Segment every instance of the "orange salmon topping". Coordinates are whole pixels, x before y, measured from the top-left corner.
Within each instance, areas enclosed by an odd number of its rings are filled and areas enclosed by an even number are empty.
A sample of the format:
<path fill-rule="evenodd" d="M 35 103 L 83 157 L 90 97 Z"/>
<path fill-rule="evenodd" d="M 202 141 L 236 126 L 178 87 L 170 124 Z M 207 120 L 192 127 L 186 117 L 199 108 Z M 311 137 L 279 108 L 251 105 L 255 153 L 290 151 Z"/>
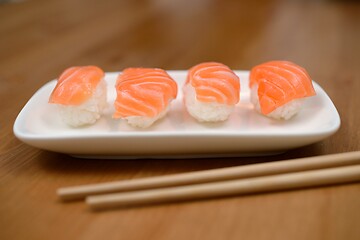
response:
<path fill-rule="evenodd" d="M 83 103 L 89 99 L 93 94 L 98 84 L 104 77 L 104 72 L 99 68 L 95 66 L 84 66 L 80 67 L 71 67 L 65 70 L 60 76 L 58 80 L 57 84 L 51 94 L 49 99 L 49 103 L 52 103 L 66 105 L 79 105 Z"/>
<path fill-rule="evenodd" d="M 195 66 L 190 69 L 187 77 L 186 84 L 190 83 L 195 89 L 196 95 L 197 100 L 203 102 L 216 102 L 222 104 L 233 105 L 239 102 L 240 94 L 240 82 L 239 78 L 230 68 L 223 64 L 215 62 L 205 62 L 207 63 L 202 63 Z"/>
<path fill-rule="evenodd" d="M 134 116 L 141 116 L 154 117 L 166 109 L 171 100 L 176 98 L 177 94 L 177 84 L 164 70 L 156 68 L 126 68 L 119 76 L 116 83 L 117 98 L 114 104 L 116 111 L 113 116 L 114 118 L 118 118 Z"/>
<path fill-rule="evenodd" d="M 268 114 L 277 108 L 295 99 L 313 96 L 316 94 L 310 77 L 305 69 L 289 61 L 270 61 L 272 62 L 267 62 L 254 67 L 250 73 L 250 77 L 249 86 L 252 87 L 256 84 L 258 85 L 258 96 L 261 110 L 264 115 Z"/>

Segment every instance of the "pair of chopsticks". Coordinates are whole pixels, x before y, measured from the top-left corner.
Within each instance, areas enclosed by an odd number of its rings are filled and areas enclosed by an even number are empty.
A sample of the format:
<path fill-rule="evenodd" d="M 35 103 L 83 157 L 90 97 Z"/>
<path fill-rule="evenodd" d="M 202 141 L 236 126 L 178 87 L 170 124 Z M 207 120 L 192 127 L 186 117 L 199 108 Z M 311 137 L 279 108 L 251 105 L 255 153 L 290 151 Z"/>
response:
<path fill-rule="evenodd" d="M 67 201 L 74 200 L 84 200 L 92 209 L 96 209 L 153 204 L 218 197 L 241 195 L 256 193 L 287 190 L 336 184 L 360 181 L 360 151 L 296 159 L 274 162 L 201 171 L 164 176 L 96 184 L 62 188 L 58 189 L 57 193 L 61 200 Z"/>

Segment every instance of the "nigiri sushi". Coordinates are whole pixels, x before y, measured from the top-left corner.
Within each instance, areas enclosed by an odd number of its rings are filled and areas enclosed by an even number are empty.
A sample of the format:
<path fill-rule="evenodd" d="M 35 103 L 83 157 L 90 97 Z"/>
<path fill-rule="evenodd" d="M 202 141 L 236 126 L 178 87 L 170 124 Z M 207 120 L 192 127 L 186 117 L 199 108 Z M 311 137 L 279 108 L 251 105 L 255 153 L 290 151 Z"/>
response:
<path fill-rule="evenodd" d="M 250 80 L 249 85 L 251 89 L 251 101 L 254 105 L 255 109 L 262 114 L 275 119 L 282 119 L 287 120 L 294 116 L 302 107 L 304 98 L 316 95 L 310 76 L 305 69 L 289 61 L 270 61 L 272 62 L 267 62 L 254 67 L 250 73 Z"/>
<path fill-rule="evenodd" d="M 126 68 L 119 76 L 116 83 L 116 87 L 117 97 L 114 103 L 115 109 L 114 118 L 122 118 L 127 120 L 128 124 L 134 127 L 146 128 L 153 124 L 157 120 L 165 116 L 168 110 L 169 110 L 170 102 L 177 97 L 177 84 L 164 70 L 157 68 Z"/>
<path fill-rule="evenodd" d="M 104 71 L 95 66 L 79 66 L 77 67 L 70 67 L 63 72 L 58 79 L 57 83 L 50 96 L 49 103 L 58 105 L 60 114 L 64 122 L 71 126 L 76 127 L 95 123 L 101 116 L 107 105 L 107 97 L 106 84 L 104 78 Z"/>
<path fill-rule="evenodd" d="M 193 67 L 189 70 L 185 84 L 183 88 L 184 96 L 184 104 L 189 114 L 200 122 L 217 122 L 226 120 L 233 111 L 235 105 L 239 102 L 240 94 L 240 81 L 238 76 L 228 67 L 222 63 L 212 62 L 204 62 Z"/>

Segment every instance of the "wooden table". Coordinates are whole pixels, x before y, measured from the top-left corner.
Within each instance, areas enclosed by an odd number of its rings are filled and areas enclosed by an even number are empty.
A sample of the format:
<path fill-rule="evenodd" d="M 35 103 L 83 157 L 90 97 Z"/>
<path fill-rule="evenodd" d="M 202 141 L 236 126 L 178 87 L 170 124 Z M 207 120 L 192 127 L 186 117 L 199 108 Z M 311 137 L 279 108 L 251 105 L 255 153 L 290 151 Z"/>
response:
<path fill-rule="evenodd" d="M 276 193 L 124 209 L 102 212 L 90 212 L 82 202 L 66 204 L 58 202 L 55 193 L 57 187 L 151 176 L 286 159 L 291 158 L 360 150 L 360 76 L 360 4 L 355 1 L 230 1 L 204 0 L 200 1 L 166 0 L 141 1 L 30 0 L 17 3 L 0 4 L 0 104 L 1 108 L 0 131 L 0 239 L 226 239 L 360 239 L 360 183 Z M 228 158 L 185 160 L 84 160 L 33 148 L 17 140 L 13 134 L 12 127 L 17 114 L 36 90 L 48 81 L 57 77 L 61 71 L 69 66 L 93 64 L 101 67 L 106 71 L 118 71 L 128 66 L 160 67 L 166 69 L 186 69 L 199 62 L 213 60 L 225 63 L 234 69 L 248 69 L 257 64 L 274 59 L 284 59 L 293 61 L 305 67 L 311 75 L 329 94 L 341 115 L 342 125 L 337 133 L 324 141 L 276 156 L 259 158 Z"/>

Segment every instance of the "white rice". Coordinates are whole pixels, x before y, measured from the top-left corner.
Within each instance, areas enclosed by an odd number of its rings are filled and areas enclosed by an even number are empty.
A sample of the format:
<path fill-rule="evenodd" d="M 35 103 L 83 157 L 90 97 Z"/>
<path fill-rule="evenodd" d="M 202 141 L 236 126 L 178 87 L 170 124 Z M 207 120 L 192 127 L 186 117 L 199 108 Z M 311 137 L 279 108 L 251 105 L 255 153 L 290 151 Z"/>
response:
<path fill-rule="evenodd" d="M 295 99 L 277 108 L 265 116 L 276 119 L 281 120 L 288 120 L 298 113 L 301 109 L 303 104 L 304 99 Z M 260 102 L 259 104 L 258 93 L 258 85 L 256 84 L 255 83 L 251 89 L 250 99 L 253 104 L 255 109 L 260 113 L 261 113 Z"/>
<path fill-rule="evenodd" d="M 133 116 L 123 118 L 126 119 L 128 124 L 133 127 L 144 128 L 146 128 L 150 126 L 156 121 L 164 117 L 167 113 L 170 107 L 170 102 L 169 104 L 166 109 L 165 109 L 156 116 L 155 117 L 137 116 Z"/>
<path fill-rule="evenodd" d="M 184 100 L 186 108 L 189 114 L 196 119 L 201 122 L 217 122 L 226 120 L 233 111 L 235 107 L 232 105 L 222 104 L 214 102 L 210 102 L 212 103 L 198 101 L 196 98 L 196 93 L 194 87 L 190 84 L 185 85 L 183 90 L 184 92 Z"/>
<path fill-rule="evenodd" d="M 99 83 L 92 97 L 88 100 L 80 105 L 74 106 L 58 105 L 60 115 L 63 121 L 67 124 L 73 127 L 79 127 L 85 125 L 94 124 L 101 116 L 103 112 L 107 105 L 107 94 L 106 83 L 103 78 Z"/>

